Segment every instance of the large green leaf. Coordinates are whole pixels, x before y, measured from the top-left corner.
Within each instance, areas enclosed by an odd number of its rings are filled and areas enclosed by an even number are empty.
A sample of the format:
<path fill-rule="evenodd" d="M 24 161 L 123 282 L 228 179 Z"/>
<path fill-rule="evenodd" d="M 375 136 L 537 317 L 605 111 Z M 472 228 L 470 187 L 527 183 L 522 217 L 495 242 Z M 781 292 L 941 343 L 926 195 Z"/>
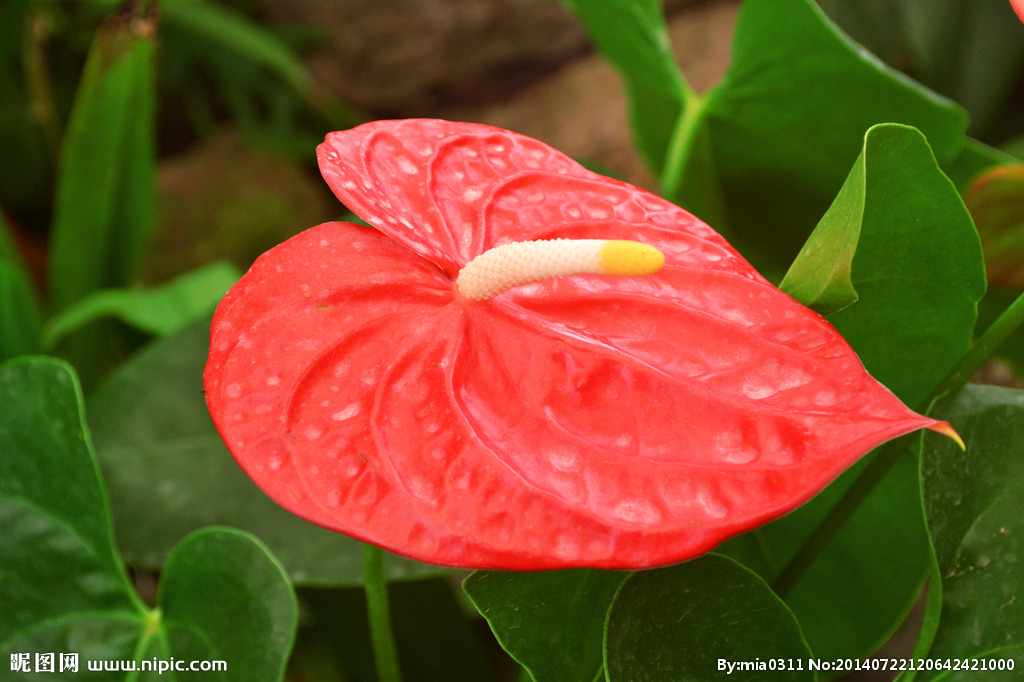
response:
<path fill-rule="evenodd" d="M 874 126 L 864 138 L 863 150 L 840 193 L 784 281 L 787 291 L 812 304 L 821 292 L 856 291 L 860 299 L 828 318 L 853 346 L 869 371 L 911 406 L 919 403 L 969 350 L 978 300 L 984 292 L 984 271 L 977 234 L 954 187 L 940 171 L 921 133 L 899 124 Z M 928 544 L 917 496 L 916 463 L 908 452 L 876 487 L 787 597 L 817 655 L 825 657 L 856 657 L 869 653 L 898 625 L 918 593 L 928 565 Z M 792 514 L 755 532 L 769 577 L 786 564 L 869 462 L 868 458 L 811 501 Z M 862 551 L 867 546 L 899 548 L 899 552 L 884 554 Z M 925 441 L 930 447 L 942 439 L 930 434 Z"/>
<path fill-rule="evenodd" d="M 687 103 L 699 104 L 679 70 L 671 49 L 660 0 L 562 0 L 579 18 L 600 51 L 621 73 L 628 94 L 632 126 L 637 146 L 656 175 L 662 174 L 674 130 Z"/>
<path fill-rule="evenodd" d="M 184 274 L 157 287 L 104 290 L 91 293 L 48 320 L 45 330 L 44 343 L 49 348 L 54 347 L 61 338 L 94 320 L 109 316 L 114 316 L 139 329 L 161 336 L 167 336 L 206 316 L 241 275 L 236 267 L 224 261 L 219 261 Z"/>
<path fill-rule="evenodd" d="M 970 385 L 954 397 L 939 404 L 933 413 L 955 425 L 968 445 L 966 453 L 949 446 L 925 450 L 921 463 L 922 494 L 933 548 L 934 570 L 923 641 L 934 639 L 928 658 L 1012 660 L 1015 672 L 920 672 L 921 679 L 968 680 L 980 679 L 1019 680 L 1024 668 L 1024 602 L 1019 597 L 1024 580 L 1021 562 L 1024 555 L 1024 411 L 1024 391 L 990 386 Z"/>
<path fill-rule="evenodd" d="M 297 584 L 354 585 L 362 583 L 362 544 L 347 537 L 315 526 L 277 507 L 240 469 L 220 439 L 208 415 L 202 391 L 202 374 L 207 355 L 209 322 L 205 320 L 173 336 L 154 342 L 126 363 L 89 397 L 89 410 L 98 457 L 108 483 L 121 550 L 131 564 L 155 568 L 161 566 L 174 545 L 192 530 L 209 525 L 227 525 L 251 531 L 269 546 Z M 410 579 L 438 574 L 444 570 L 389 555 L 386 564 L 390 579 Z"/>
<path fill-rule="evenodd" d="M 817 677 L 805 665 L 811 654 L 793 614 L 760 577 L 743 566 L 723 556 L 710 554 L 693 561 L 664 569 L 634 573 L 624 581 L 608 614 L 605 639 L 606 677 L 610 681 L 743 680 L 813 680 Z M 745 664 L 738 668 L 730 668 L 728 664 Z"/>
<path fill-rule="evenodd" d="M 935 0 L 925 3 L 914 0 L 899 0 L 899 11 L 902 15 L 909 61 L 916 77 L 924 83 L 965 106 L 971 115 L 971 130 L 976 133 L 990 127 L 1005 105 L 1020 77 L 1024 59 L 1024 27 L 1014 14 L 1010 3 L 1005 0 Z"/>
<path fill-rule="evenodd" d="M 731 230 L 742 240 L 737 244 L 760 266 L 775 268 L 789 262 L 835 194 L 859 152 L 865 131 L 873 124 L 898 121 L 923 130 L 941 162 L 953 160 L 962 148 L 966 117 L 958 107 L 890 69 L 840 32 L 811 0 L 747 0 L 737 20 L 731 62 L 727 75 L 706 97 L 703 125 L 711 141 L 714 166 L 705 170 L 718 176 Z M 687 206 L 702 205 L 701 188 L 685 184 L 678 198 Z M 700 177 L 702 173 L 689 172 L 687 177 Z"/>
<path fill-rule="evenodd" d="M 873 126 L 864 137 L 862 151 L 836 199 L 806 243 L 780 286 L 807 305 L 823 307 L 826 313 L 844 307 L 828 318 L 854 347 L 870 372 L 911 406 L 919 403 L 969 349 L 979 302 L 985 291 L 984 268 L 978 235 L 956 190 L 939 168 L 924 136 L 915 129 L 893 124 Z"/>
<path fill-rule="evenodd" d="M 195 652 L 193 658 L 226 661 L 228 674 L 223 679 L 252 680 L 280 680 L 295 636 L 298 612 L 296 599 L 282 567 L 262 544 L 249 534 L 231 528 L 208 528 L 194 532 L 182 540 L 170 555 L 162 571 L 158 601 L 167 646 L 172 651 L 181 644 Z"/>
<path fill-rule="evenodd" d="M 114 546 L 109 508 L 85 426 L 81 392 L 72 369 L 61 361 L 39 357 L 13 360 L 0 366 L 0 397 L 5 413 L 0 429 L 0 514 L 5 532 L 0 537 L 0 581 L 4 586 L 4 599 L 0 603 L 0 658 L 11 661 L 11 679 L 37 679 L 37 654 L 55 653 L 54 671 L 67 663 L 62 654 L 77 654 L 79 673 L 114 659 L 122 672 L 107 669 L 97 680 L 138 680 L 125 667 L 159 666 L 177 658 L 179 665 L 223 660 L 226 670 L 206 675 L 204 680 L 280 680 L 298 619 L 294 595 L 281 567 L 253 537 L 231 529 L 204 529 L 183 541 L 168 560 L 156 609 L 147 607 L 131 587 Z M 78 677 L 67 671 L 59 679 Z M 171 671 L 167 679 L 183 679 Z"/>
<path fill-rule="evenodd" d="M 95 290 L 128 285 L 136 270 L 152 221 L 155 168 L 154 151 L 154 19 L 124 16 L 108 20 L 97 33 L 89 53 L 61 149 L 49 257 L 49 294 L 57 310 Z"/>
<path fill-rule="evenodd" d="M 602 639 L 606 615 L 616 591 L 629 573 L 592 569 L 524 573 L 477 571 L 464 580 L 463 588 L 489 624 L 499 642 L 536 682 L 591 682 L 603 669 Z"/>
<path fill-rule="evenodd" d="M 858 154 L 864 132 L 876 123 L 901 122 L 922 129 L 940 160 L 951 160 L 962 148 L 966 116 L 954 103 L 944 100 L 887 67 L 840 32 L 811 0 L 748 0 L 737 19 L 731 63 L 725 79 L 707 96 L 707 124 L 711 130 L 718 173 L 726 194 L 732 226 L 762 245 L 782 241 L 795 250 L 802 242 L 809 227 L 833 197 Z"/>

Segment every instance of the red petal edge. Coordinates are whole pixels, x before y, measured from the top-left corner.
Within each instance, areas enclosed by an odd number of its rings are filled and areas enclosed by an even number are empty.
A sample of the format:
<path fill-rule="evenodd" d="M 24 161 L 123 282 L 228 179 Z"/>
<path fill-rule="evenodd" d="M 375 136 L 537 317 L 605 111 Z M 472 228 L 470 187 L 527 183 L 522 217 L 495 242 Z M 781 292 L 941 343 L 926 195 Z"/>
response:
<path fill-rule="evenodd" d="M 326 179 L 348 205 L 383 231 L 334 222 L 308 230 L 264 254 L 223 300 L 214 318 L 205 383 L 211 416 L 230 450 L 254 481 L 282 506 L 318 524 L 426 562 L 460 567 L 529 570 L 577 566 L 643 568 L 686 560 L 800 505 L 871 448 L 920 427 L 950 434 L 949 425 L 915 414 L 867 374 L 848 345 L 825 320 L 768 284 L 714 231 L 678 207 L 629 185 L 595 175 L 535 140 L 484 126 L 433 121 L 379 122 L 329 136 L 319 152 Z M 484 303 L 470 304 L 453 296 L 452 279 L 463 262 L 500 242 L 555 237 L 639 239 L 663 249 L 668 263 L 658 275 L 634 278 L 568 277 L 520 287 Z"/>

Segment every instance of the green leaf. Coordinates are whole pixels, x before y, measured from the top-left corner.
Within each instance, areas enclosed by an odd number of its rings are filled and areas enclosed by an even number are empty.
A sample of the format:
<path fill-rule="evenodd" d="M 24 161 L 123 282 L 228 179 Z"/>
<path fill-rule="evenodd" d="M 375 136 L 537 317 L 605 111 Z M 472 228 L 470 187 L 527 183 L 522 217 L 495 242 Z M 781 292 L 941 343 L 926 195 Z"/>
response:
<path fill-rule="evenodd" d="M 873 127 L 864 138 L 863 150 L 840 193 L 782 284 L 789 293 L 813 302 L 815 292 L 827 291 L 838 280 L 857 291 L 859 300 L 828 318 L 857 351 L 866 368 L 908 404 L 918 405 L 970 348 L 978 300 L 984 292 L 984 271 L 977 234 L 954 187 L 940 171 L 921 133 L 908 127 L 892 124 Z M 816 654 L 823 657 L 859 657 L 870 652 L 895 629 L 918 594 L 928 566 L 927 537 L 916 494 L 916 461 L 907 454 L 895 465 L 850 518 L 787 598 Z M 866 459 L 807 504 L 786 517 L 755 532 L 771 577 L 789 560 L 870 460 Z M 901 548 L 898 555 L 880 555 L 863 549 L 872 546 Z M 929 435 L 928 444 L 940 439 Z"/>
<path fill-rule="evenodd" d="M 742 239 L 737 245 L 760 267 L 785 267 L 805 240 L 811 226 L 826 209 L 860 151 L 865 131 L 876 123 L 897 122 L 915 126 L 925 134 L 942 163 L 954 159 L 963 145 L 965 114 L 957 105 L 940 97 L 884 65 L 839 31 L 811 0 L 747 0 L 737 19 L 730 67 L 725 78 L 706 96 L 703 124 L 693 134 L 707 134 L 712 144 L 713 166 L 688 170 L 687 179 L 716 173 L 728 212 L 729 227 Z M 701 201 L 700 188 L 687 183 L 677 197 L 685 207 Z"/>
<path fill-rule="evenodd" d="M 42 314 L 36 290 L 30 275 L 12 238 L 0 207 L 0 361 L 20 355 L 37 353 L 41 350 Z"/>
<path fill-rule="evenodd" d="M 279 565 L 253 537 L 230 529 L 207 529 L 189 537 L 175 550 L 163 576 L 157 608 L 149 609 L 131 587 L 114 546 L 109 508 L 85 426 L 80 388 L 72 369 L 61 361 L 40 357 L 16 359 L 0 366 L 0 400 L 6 407 L 0 429 L 0 516 L 5 531 L 0 542 L 0 574 L 5 596 L 0 605 L 0 659 L 12 661 L 11 679 L 36 679 L 35 653 L 55 653 L 58 672 L 62 653 L 77 654 L 80 673 L 92 663 L 110 660 L 142 670 L 176 659 L 180 662 L 225 661 L 227 671 L 209 674 L 205 679 L 249 681 L 280 679 L 296 628 L 297 614 L 293 592 Z M 96 680 L 133 680 L 137 676 L 110 671 Z M 14 660 L 28 654 L 27 667 L 14 668 Z"/>
<path fill-rule="evenodd" d="M 834 203 L 804 246 L 782 283 L 781 288 L 806 304 L 841 310 L 828 318 L 858 352 L 868 370 L 909 405 L 917 405 L 969 349 L 976 319 L 977 303 L 985 292 L 984 269 L 977 233 L 958 193 L 939 168 L 923 134 L 906 126 L 887 124 L 872 127 L 863 138 L 863 149 Z M 861 298 L 857 305 L 846 308 L 857 297 Z"/>
<path fill-rule="evenodd" d="M 741 565 L 723 556 L 711 554 L 683 564 L 658 570 L 634 573 L 624 581 L 608 614 L 605 642 L 606 675 L 609 682 L 656 680 L 764 680 L 815 680 L 815 675 L 806 664 L 811 652 L 792 613 L 758 576 Z M 753 661 L 753 669 L 730 669 L 722 664 Z M 781 660 L 784 670 L 770 670 L 769 663 L 777 666 Z"/>
<path fill-rule="evenodd" d="M 601 52 L 621 73 L 627 90 L 633 130 L 638 148 L 655 174 L 661 176 L 666 160 L 666 155 L 678 121 L 687 103 L 692 102 L 696 107 L 696 99 L 678 68 L 670 44 L 660 0 L 562 0 L 563 4 L 576 14 Z"/>
<path fill-rule="evenodd" d="M 928 3 L 903 0 L 899 3 L 905 26 L 907 56 L 914 72 L 919 80 L 961 104 L 970 112 L 972 132 L 990 129 L 994 119 L 1006 106 L 1006 102 L 1020 78 L 1024 57 L 1024 28 L 1006 0 L 934 0 Z"/>
<path fill-rule="evenodd" d="M 535 682 L 592 681 L 602 669 L 602 636 L 606 614 L 616 592 L 629 573 L 592 569 L 524 573 L 489 571 L 476 571 L 463 582 L 463 589 L 487 621 L 502 647 L 525 668 Z"/>
<path fill-rule="evenodd" d="M 90 322 L 103 317 L 114 316 L 137 328 L 159 336 L 168 336 L 209 313 L 220 299 L 241 275 L 235 266 L 222 260 L 182 275 L 158 287 L 106 290 L 95 292 L 78 301 L 48 320 L 43 340 L 47 348 L 53 348 L 62 338 Z"/>
<path fill-rule="evenodd" d="M 230 528 L 206 528 L 190 534 L 172 552 L 161 575 L 159 598 L 161 620 L 172 652 L 177 642 L 197 640 L 202 643 L 202 653 L 196 652 L 192 658 L 226 661 L 228 674 L 223 679 L 244 680 L 282 680 L 286 661 L 294 640 L 298 613 L 296 598 L 282 567 L 263 545 L 249 534 Z"/>
<path fill-rule="evenodd" d="M 128 285 L 135 272 L 152 223 L 155 168 L 154 151 L 154 20 L 147 17 L 119 17 L 108 20 L 97 33 L 89 53 L 61 150 L 50 246 L 49 291 L 55 309 L 61 309 L 94 290 Z"/>
<path fill-rule="evenodd" d="M 242 14 L 229 8 L 202 1 L 188 2 L 167 2 L 161 4 L 161 20 L 195 36 L 205 44 L 217 45 L 217 49 L 233 52 L 252 64 L 261 66 L 276 74 L 298 92 L 306 92 L 311 79 L 303 63 L 278 39 Z"/>
<path fill-rule="evenodd" d="M 78 385 L 71 369 L 60 361 L 38 358 L 20 358 L 0 365 L 0 404 L 4 404 L 4 417 L 0 422 L 0 513 L 4 530 L 0 538 L 0 574 L 5 594 L 0 606 L 0 642 L 8 642 L 47 619 L 69 613 L 99 609 L 141 609 L 141 605 L 131 593 L 126 576 L 115 553 L 111 529 L 106 511 L 107 501 L 87 439 Z"/>
<path fill-rule="evenodd" d="M 362 544 L 347 537 L 315 526 L 276 506 L 239 468 L 211 424 L 202 392 L 202 375 L 207 356 L 209 323 L 207 319 L 168 338 L 155 342 L 134 356 L 90 396 L 89 408 L 98 457 L 109 487 L 121 551 L 132 564 L 154 568 L 161 566 L 174 545 L 189 532 L 208 525 L 227 525 L 251 531 L 271 548 L 297 584 L 352 585 L 362 584 Z M 437 575 L 445 570 L 389 555 L 386 562 L 389 579 L 409 579 Z"/>
<path fill-rule="evenodd" d="M 42 346 L 42 316 L 33 285 L 23 270 L 0 256 L 0 361 L 21 355 L 38 353 Z"/>
<path fill-rule="evenodd" d="M 1020 511 L 1024 506 L 1024 391 L 991 386 L 969 385 L 955 396 L 937 405 L 933 414 L 954 424 L 968 445 L 966 453 L 945 445 L 924 450 L 921 463 L 921 484 L 925 511 L 932 542 L 934 569 L 926 628 L 921 637 L 926 642 L 935 637 L 928 655 L 932 658 L 975 658 L 1010 659 L 1015 662 L 1015 673 L 965 672 L 943 675 L 931 671 L 919 673 L 924 680 L 1018 679 L 1024 666 L 1024 603 L 1019 597 L 1022 581 L 1021 558 L 1024 554 L 1024 519 Z M 941 619 L 937 608 L 941 602 Z"/>

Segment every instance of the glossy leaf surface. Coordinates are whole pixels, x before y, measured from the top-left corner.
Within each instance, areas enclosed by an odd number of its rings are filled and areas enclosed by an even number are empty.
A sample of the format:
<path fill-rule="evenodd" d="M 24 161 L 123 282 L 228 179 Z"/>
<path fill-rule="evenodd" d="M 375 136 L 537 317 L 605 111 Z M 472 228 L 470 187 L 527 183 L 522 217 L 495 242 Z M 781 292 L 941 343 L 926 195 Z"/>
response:
<path fill-rule="evenodd" d="M 703 680 L 816 680 L 816 674 L 802 665 L 811 655 L 795 618 L 786 606 L 756 574 L 728 558 L 712 554 L 680 565 L 653 571 L 635 572 L 623 583 L 608 614 L 605 642 L 606 675 L 609 682 L 632 681 Z M 734 669 L 720 667 L 722 663 L 755 662 L 754 669 Z M 782 669 L 768 670 L 769 659 L 777 666 L 783 660 Z M 765 668 L 757 669 L 757 661 L 764 663 Z"/>
<path fill-rule="evenodd" d="M 956 422 L 969 446 L 966 453 L 940 446 L 924 452 L 921 465 L 921 482 L 926 514 L 934 552 L 935 571 L 931 588 L 942 599 L 930 604 L 924 638 L 935 636 L 928 657 L 1012 659 L 1016 669 L 1011 672 L 978 672 L 969 670 L 941 676 L 932 671 L 919 674 L 918 679 L 972 680 L 982 676 L 997 680 L 1019 679 L 1024 665 L 1024 605 L 1019 596 L 1022 582 L 1021 558 L 1024 554 L 1024 521 L 1020 511 L 1024 502 L 1024 391 L 991 386 L 970 385 L 955 397 L 937 405 L 936 412 Z"/>
<path fill-rule="evenodd" d="M 205 382 L 213 422 L 244 469 L 275 501 L 310 520 L 421 560 L 450 565 L 509 568 L 654 566 L 692 557 L 805 501 L 874 445 L 937 422 L 914 414 L 865 372 L 855 354 L 827 322 L 768 283 L 707 225 L 668 202 L 629 185 L 594 174 L 539 141 L 485 126 L 427 120 L 376 122 L 331 135 L 319 151 L 323 174 L 341 200 L 376 229 L 338 223 L 320 225 L 267 252 L 223 300 L 215 316 Z M 470 259 L 502 243 L 560 237 L 638 240 L 656 247 L 667 256 L 662 271 L 642 277 L 572 276 L 532 283 L 476 304 L 456 297 L 452 280 Z"/>
<path fill-rule="evenodd" d="M 134 356 L 89 396 L 88 407 L 97 456 L 108 486 L 119 545 L 126 560 L 138 566 L 159 570 L 176 544 L 191 532 L 209 525 L 227 525 L 248 531 L 260 538 L 283 564 L 296 585 L 360 585 L 363 577 L 362 544 L 304 521 L 274 505 L 235 465 L 210 420 L 201 391 L 202 373 L 208 350 L 209 322 L 204 320 L 179 333 L 151 344 Z M 389 554 L 384 559 L 389 580 L 407 580 L 437 575 L 442 570 Z"/>
<path fill-rule="evenodd" d="M 463 588 L 490 626 L 502 647 L 525 668 L 535 682 L 559 682 L 565 680 L 594 680 L 603 669 L 603 632 L 608 609 L 619 587 L 629 574 L 621 572 L 592 569 L 576 569 L 560 571 L 526 572 L 477 571 L 464 581 Z"/>
<path fill-rule="evenodd" d="M 0 655 L 7 664 L 15 655 L 30 653 L 30 667 L 5 674 L 4 680 L 38 679 L 34 653 L 78 653 L 79 674 L 87 672 L 91 661 L 115 660 L 139 667 L 144 660 L 225 661 L 226 671 L 206 673 L 205 680 L 280 680 L 296 627 L 297 611 L 291 587 L 281 568 L 260 543 L 247 534 L 232 529 L 206 529 L 189 536 L 174 551 L 162 579 L 157 609 L 146 607 L 129 582 L 114 546 L 109 508 L 84 423 L 80 388 L 69 365 L 49 358 L 23 358 L 0 365 L 0 395 L 6 414 L 0 425 L 0 514 L 5 532 L 0 539 L 0 575 L 5 591 L 0 606 Z M 138 673 L 109 671 L 94 677 L 99 680 L 134 680 Z"/>

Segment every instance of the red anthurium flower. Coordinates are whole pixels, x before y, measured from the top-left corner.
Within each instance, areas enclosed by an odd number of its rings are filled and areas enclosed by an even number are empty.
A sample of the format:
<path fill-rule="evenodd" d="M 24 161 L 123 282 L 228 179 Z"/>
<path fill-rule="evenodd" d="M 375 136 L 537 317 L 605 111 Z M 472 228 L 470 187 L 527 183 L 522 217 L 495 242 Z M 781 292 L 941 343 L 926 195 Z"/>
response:
<path fill-rule="evenodd" d="M 1010 0 L 1010 3 L 1014 10 L 1023 22 L 1024 20 L 1024 0 Z"/>
<path fill-rule="evenodd" d="M 317 152 L 324 177 L 340 199 L 374 228 L 332 222 L 307 230 L 263 255 L 223 300 L 215 315 L 205 382 L 210 411 L 222 437 L 247 474 L 280 505 L 316 523 L 423 561 L 451 566 L 526 569 L 584 566 L 628 568 L 669 564 L 706 552 L 727 538 L 783 514 L 811 497 L 863 454 L 888 439 L 923 427 L 950 434 L 949 425 L 915 414 L 866 373 L 853 351 L 827 322 L 768 283 L 712 229 L 681 208 L 633 186 L 597 175 L 536 140 L 488 126 L 430 120 L 380 121 L 329 135 Z"/>

